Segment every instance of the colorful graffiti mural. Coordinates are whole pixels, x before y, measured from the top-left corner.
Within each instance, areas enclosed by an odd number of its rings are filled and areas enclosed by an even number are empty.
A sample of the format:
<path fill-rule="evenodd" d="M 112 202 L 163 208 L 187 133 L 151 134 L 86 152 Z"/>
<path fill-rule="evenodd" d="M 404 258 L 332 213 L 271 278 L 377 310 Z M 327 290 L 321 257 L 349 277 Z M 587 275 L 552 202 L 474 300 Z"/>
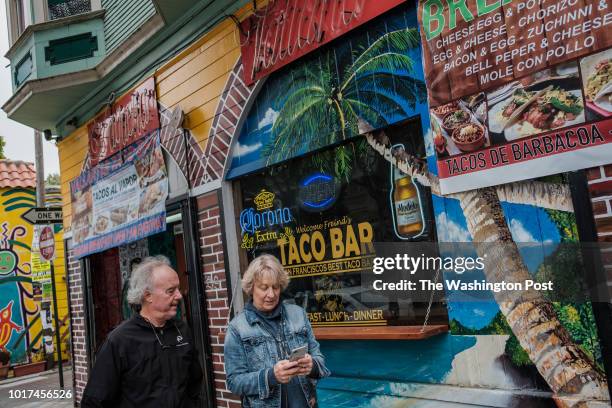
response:
<path fill-rule="evenodd" d="M 11 352 L 11 364 L 17 364 L 27 362 L 27 354 L 31 344 L 34 348 L 40 340 L 35 338 L 33 332 L 40 332 L 41 326 L 38 317 L 38 308 L 33 298 L 33 290 L 30 276 L 30 247 L 32 239 L 32 229 L 26 222 L 21 219 L 20 215 L 28 209 L 35 206 L 35 193 L 33 188 L 8 188 L 0 192 L 2 203 L 1 209 L 4 214 L 3 221 L 0 227 L 0 246 L 3 252 L 2 263 L 2 269 L 3 275 L 0 281 L 0 299 L 13 305 L 12 312 L 12 321 L 19 325 L 21 330 L 12 330 L 5 334 L 6 338 L 3 342 L 6 349 Z"/>
<path fill-rule="evenodd" d="M 50 329 L 44 327 L 41 315 L 44 306 L 49 310 L 49 298 L 43 306 L 44 289 L 50 295 L 48 288 L 44 288 L 32 282 L 32 259 L 31 248 L 33 237 L 33 226 L 25 221 L 20 215 L 36 205 L 35 189 L 26 187 L 8 187 L 0 189 L 0 256 L 0 348 L 10 351 L 12 365 L 29 362 L 29 354 L 43 348 L 43 338 L 50 338 Z M 60 317 L 66 314 L 66 300 L 64 295 L 60 304 Z M 68 334 L 68 325 L 64 323 L 61 332 L 65 339 Z M 61 224 L 54 228 L 60 234 L 56 235 L 56 241 L 61 241 Z M 63 262 L 56 270 L 61 279 L 64 273 Z M 64 352 L 64 359 L 69 356 Z"/>
<path fill-rule="evenodd" d="M 18 333 L 22 331 L 24 328 L 16 324 L 12 319 L 12 309 L 14 302 L 12 299 L 0 312 L 0 350 L 5 351 L 7 350 L 6 347 L 10 340 L 12 336 L 12 332 L 13 330 Z"/>
<path fill-rule="evenodd" d="M 415 178 L 432 189 L 438 241 L 443 242 L 495 242 L 506 247 L 486 257 L 485 269 L 478 278 L 493 281 L 500 274 L 508 274 L 513 280 L 554 278 L 567 281 L 575 265 L 568 264 L 561 243 L 577 242 L 578 236 L 568 183 L 563 175 L 466 192 L 444 197 L 440 196 L 433 143 L 426 106 L 420 99 L 422 72 L 419 43 L 412 40 L 417 26 L 414 11 L 401 7 L 306 58 L 302 62 L 271 75 L 254 101 L 233 151 L 229 178 L 236 177 L 365 133 L 365 143 L 404 173 Z M 588 406 L 609 406 L 609 396 L 592 308 L 588 302 L 576 303 L 550 300 L 534 290 L 529 301 L 491 292 L 487 299 L 472 303 L 463 300 L 460 293 L 446 292 L 450 332 L 427 340 L 411 341 L 323 341 L 322 346 L 334 375 L 319 384 L 322 407 L 448 407 L 477 402 L 482 406 L 509 407 L 571 406 L 588 402 Z M 420 119 L 427 148 L 427 164 L 407 155 L 395 154 L 383 127 L 418 115 Z M 330 150 L 326 162 L 319 163 L 342 177 L 357 164 L 355 150 L 345 149 L 345 144 Z M 541 243 L 543 248 L 536 257 L 522 252 L 517 243 Z"/>

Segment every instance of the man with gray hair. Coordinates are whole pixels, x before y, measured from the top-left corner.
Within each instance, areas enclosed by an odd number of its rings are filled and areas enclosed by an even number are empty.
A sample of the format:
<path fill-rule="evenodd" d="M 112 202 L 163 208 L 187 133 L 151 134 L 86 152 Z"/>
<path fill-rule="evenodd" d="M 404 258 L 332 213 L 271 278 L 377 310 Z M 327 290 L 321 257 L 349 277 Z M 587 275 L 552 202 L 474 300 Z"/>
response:
<path fill-rule="evenodd" d="M 98 353 L 81 401 L 81 408 L 118 407 L 168 407 L 185 408 L 199 406 L 199 396 L 203 374 L 199 362 L 197 351 L 193 344 L 190 330 L 184 322 L 175 319 L 179 303 L 182 298 L 179 288 L 179 278 L 166 257 L 157 256 L 144 259 L 132 272 L 127 296 L 128 302 L 139 310 L 132 318 L 122 323 L 110 333 Z"/>

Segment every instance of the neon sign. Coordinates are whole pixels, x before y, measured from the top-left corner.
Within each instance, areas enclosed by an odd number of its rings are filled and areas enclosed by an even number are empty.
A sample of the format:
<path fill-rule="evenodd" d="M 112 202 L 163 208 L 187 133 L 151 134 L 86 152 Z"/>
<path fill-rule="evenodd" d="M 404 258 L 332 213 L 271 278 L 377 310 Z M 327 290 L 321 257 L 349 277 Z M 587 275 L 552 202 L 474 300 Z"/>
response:
<path fill-rule="evenodd" d="M 336 201 L 339 194 L 339 190 L 340 184 L 332 176 L 322 173 L 316 173 L 309 176 L 300 183 L 298 196 L 300 207 L 306 211 L 317 212 L 323 211 L 331 207 Z"/>
<path fill-rule="evenodd" d="M 239 218 L 240 226 L 243 234 L 248 233 L 253 234 L 258 230 L 265 227 L 269 227 L 277 225 L 284 225 L 294 221 L 290 207 L 273 208 L 275 194 L 262 189 L 260 193 L 255 196 L 254 201 L 257 208 L 249 207 L 241 211 Z"/>

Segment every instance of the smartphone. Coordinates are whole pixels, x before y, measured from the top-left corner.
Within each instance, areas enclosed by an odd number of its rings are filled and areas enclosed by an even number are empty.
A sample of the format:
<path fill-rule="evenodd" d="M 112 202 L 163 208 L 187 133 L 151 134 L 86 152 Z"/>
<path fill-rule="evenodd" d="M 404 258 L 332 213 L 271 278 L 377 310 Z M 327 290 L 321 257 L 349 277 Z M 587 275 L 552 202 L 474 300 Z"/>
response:
<path fill-rule="evenodd" d="M 292 350 L 290 355 L 288 359 L 290 361 L 296 361 L 304 357 L 308 351 L 308 347 L 309 346 L 305 345 L 300 347 L 299 347 Z"/>

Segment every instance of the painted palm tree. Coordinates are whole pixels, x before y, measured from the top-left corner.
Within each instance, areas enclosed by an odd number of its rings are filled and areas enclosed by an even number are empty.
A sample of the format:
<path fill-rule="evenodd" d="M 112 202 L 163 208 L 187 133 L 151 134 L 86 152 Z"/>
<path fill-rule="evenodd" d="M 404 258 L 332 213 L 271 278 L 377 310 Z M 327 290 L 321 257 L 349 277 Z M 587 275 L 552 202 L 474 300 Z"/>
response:
<path fill-rule="evenodd" d="M 384 34 L 365 49 L 352 50 L 348 54 L 352 61 L 339 73 L 338 62 L 344 57 L 331 50 L 321 54 L 317 63 L 303 64 L 286 75 L 284 86 L 280 86 L 283 102 L 277 119 L 273 124 L 271 142 L 264 147 L 263 154 L 269 164 L 277 163 L 302 151 L 311 151 L 359 135 L 358 122 L 364 121 L 376 127 L 387 125 L 387 118 L 395 114 L 409 115 L 405 108 L 414 108 L 417 103 L 426 101 L 426 89 L 423 82 L 414 78 L 414 62 L 408 53 L 419 48 L 419 36 L 416 29 L 408 28 Z M 337 169 L 351 169 L 346 164 L 352 160 L 353 152 L 341 146 L 336 153 Z"/>
<path fill-rule="evenodd" d="M 359 134 L 367 133 L 367 142 L 386 159 L 439 194 L 438 178 L 428 171 L 422 160 L 412 157 L 395 157 L 385 132 L 368 133 L 387 124 L 387 118 L 394 113 L 405 113 L 403 106 L 413 107 L 425 98 L 425 85 L 411 76 L 414 62 L 407 55 L 409 51 L 418 47 L 418 33 L 413 29 L 404 29 L 385 34 L 361 52 L 352 53 L 353 61 L 340 74 L 337 69 L 334 50 L 322 55 L 318 64 L 306 64 L 290 73 L 282 90 L 284 99 L 279 115 L 272 128 L 272 141 L 263 149 L 268 164 L 277 163 L 302 151 L 313 150 L 338 142 Z M 554 393 L 558 407 L 584 407 L 609 398 L 605 375 L 573 340 L 561 323 L 551 303 L 535 290 L 518 296 L 512 292 L 497 292 L 495 297 L 514 334 Z M 485 272 L 489 281 L 523 282 L 531 277 L 514 242 L 501 205 L 501 201 L 534 205 L 565 211 L 573 211 L 569 190 L 565 185 L 529 181 L 453 194 L 452 198 L 458 199 L 468 222 L 469 231 L 477 245 L 477 251 L 485 260 Z M 353 156 L 348 150 L 347 144 L 336 149 L 336 169 L 351 167 L 337 164 L 340 161 L 353 161 Z M 327 134 L 320 129 L 330 129 Z"/>
<path fill-rule="evenodd" d="M 515 335 L 544 379 L 555 394 L 555 401 L 559 407 L 578 407 L 603 406 L 601 402 L 609 399 L 606 377 L 591 359 L 573 340 L 557 316 L 553 306 L 540 292 L 532 291 L 505 291 L 494 293 L 496 301 Z M 565 185 L 535 181 L 525 181 L 500 186 L 481 189 L 445 196 L 459 200 L 478 254 L 485 259 L 485 275 L 490 282 L 522 282 L 532 278 L 514 242 L 501 205 L 501 201 L 524 204 L 534 204 L 542 207 L 564 211 L 573 211 L 569 188 Z M 433 192 L 439 195 L 438 178 L 424 167 L 413 165 L 411 158 L 394 156 L 384 132 L 366 134 L 367 141 L 375 150 L 405 173 L 417 178 L 421 183 L 431 186 Z"/>

